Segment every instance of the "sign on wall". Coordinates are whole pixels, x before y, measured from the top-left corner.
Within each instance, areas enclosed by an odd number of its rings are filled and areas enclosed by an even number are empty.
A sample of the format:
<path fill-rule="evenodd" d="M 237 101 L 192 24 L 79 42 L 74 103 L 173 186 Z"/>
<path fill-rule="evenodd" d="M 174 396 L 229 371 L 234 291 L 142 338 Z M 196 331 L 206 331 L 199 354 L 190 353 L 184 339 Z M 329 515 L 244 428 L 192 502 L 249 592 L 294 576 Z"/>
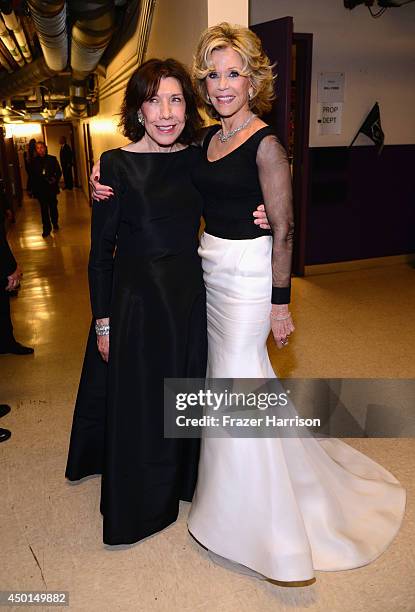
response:
<path fill-rule="evenodd" d="M 341 72 L 327 72 L 318 74 L 318 89 L 317 93 L 318 111 L 317 123 L 318 125 L 318 132 L 320 135 L 333 134 L 341 134 L 342 124 L 342 116 L 344 97 L 344 91 L 345 73 Z"/>
<path fill-rule="evenodd" d="M 319 134 L 323 135 L 328 134 L 341 134 L 341 128 L 343 104 L 339 102 L 337 103 L 324 103 L 319 105 L 319 114 L 318 118 Z"/>

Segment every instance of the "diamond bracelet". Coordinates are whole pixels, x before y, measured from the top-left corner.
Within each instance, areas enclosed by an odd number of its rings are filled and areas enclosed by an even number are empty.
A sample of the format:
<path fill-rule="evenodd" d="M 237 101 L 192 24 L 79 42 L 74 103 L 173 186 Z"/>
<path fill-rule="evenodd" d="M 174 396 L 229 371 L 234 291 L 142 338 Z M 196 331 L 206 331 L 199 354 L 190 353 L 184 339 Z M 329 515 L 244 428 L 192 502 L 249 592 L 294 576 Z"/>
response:
<path fill-rule="evenodd" d="M 289 312 L 288 314 L 283 316 L 279 315 L 273 315 L 271 312 L 271 319 L 278 321 L 281 321 L 289 319 L 291 317 L 291 313 Z"/>
<path fill-rule="evenodd" d="M 103 324 L 95 323 L 95 331 L 97 336 L 104 336 L 109 335 L 110 327 L 110 325 L 108 324 Z"/>

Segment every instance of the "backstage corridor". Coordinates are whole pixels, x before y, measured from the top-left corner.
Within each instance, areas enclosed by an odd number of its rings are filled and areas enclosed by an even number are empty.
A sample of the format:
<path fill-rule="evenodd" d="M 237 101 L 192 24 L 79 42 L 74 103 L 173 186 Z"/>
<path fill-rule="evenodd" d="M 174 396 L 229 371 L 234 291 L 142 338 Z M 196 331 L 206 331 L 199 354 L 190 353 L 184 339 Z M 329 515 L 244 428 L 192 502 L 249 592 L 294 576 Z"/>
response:
<path fill-rule="evenodd" d="M 395 541 L 381 557 L 368 566 L 345 572 L 317 572 L 317 581 L 312 587 L 282 588 L 234 572 L 215 564 L 206 552 L 197 546 L 186 531 L 186 518 L 190 504 L 182 503 L 179 520 L 159 534 L 132 546 L 103 546 L 99 501 L 100 477 L 88 478 L 76 485 L 65 482 L 64 474 L 71 422 L 90 318 L 87 273 L 90 208 L 81 190 L 64 191 L 59 195 L 60 230 L 43 240 L 37 201 L 26 196 L 7 237 L 24 274 L 19 294 L 10 301 L 16 339 L 36 349 L 33 356 L 0 355 L 1 402 L 11 404 L 12 410 L 0 423 L 12 431 L 12 438 L 0 446 L 1 534 L 0 589 L 69 591 L 70 610 L 93 612 L 134 611 L 242 612 L 291 611 L 333 612 L 347 608 L 354 612 L 392 609 L 409 612 L 415 608 L 410 589 L 414 573 L 414 493 L 414 439 L 352 439 L 351 444 L 391 471 L 408 490 L 408 504 L 403 526 Z M 414 378 L 413 345 L 415 334 L 413 307 L 415 300 L 414 269 L 406 263 L 345 271 L 293 279 L 293 310 L 296 332 L 284 352 L 270 347 L 273 365 L 280 377 L 381 377 Z"/>

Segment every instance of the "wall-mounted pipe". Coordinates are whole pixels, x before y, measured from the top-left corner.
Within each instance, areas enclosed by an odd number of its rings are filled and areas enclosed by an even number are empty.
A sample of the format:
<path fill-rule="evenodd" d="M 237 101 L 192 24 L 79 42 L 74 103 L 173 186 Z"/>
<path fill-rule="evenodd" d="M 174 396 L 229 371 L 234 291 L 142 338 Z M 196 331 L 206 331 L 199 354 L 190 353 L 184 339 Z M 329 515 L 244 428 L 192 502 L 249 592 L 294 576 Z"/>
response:
<path fill-rule="evenodd" d="M 32 62 L 32 57 L 31 53 L 26 37 L 24 30 L 19 19 L 13 10 L 5 11 L 2 9 L 1 15 L 2 15 L 4 22 L 8 29 L 12 31 L 19 47 L 21 53 L 25 59 L 27 63 Z"/>
<path fill-rule="evenodd" d="M 89 74 L 95 70 L 101 58 L 111 39 L 114 30 L 115 20 L 115 14 L 113 0 L 71 0 L 70 6 L 71 14 L 77 19 L 72 28 L 71 55 L 71 65 L 73 73 L 73 77 L 75 81 L 80 81 L 86 78 Z"/>
<path fill-rule="evenodd" d="M 20 92 L 24 92 L 38 85 L 55 74 L 55 72 L 48 67 L 43 57 L 40 57 L 11 75 L 2 75 L 0 78 L 0 100 L 10 97 Z"/>
<path fill-rule="evenodd" d="M 68 62 L 68 40 L 66 24 L 66 5 L 65 0 L 27 0 L 36 29 L 46 63 L 50 69 L 59 72 L 65 69 Z"/>
<path fill-rule="evenodd" d="M 16 43 L 10 34 L 2 18 L 0 16 L 0 38 L 5 45 L 12 57 L 17 63 L 21 67 L 25 66 L 25 62 L 21 53 Z"/>

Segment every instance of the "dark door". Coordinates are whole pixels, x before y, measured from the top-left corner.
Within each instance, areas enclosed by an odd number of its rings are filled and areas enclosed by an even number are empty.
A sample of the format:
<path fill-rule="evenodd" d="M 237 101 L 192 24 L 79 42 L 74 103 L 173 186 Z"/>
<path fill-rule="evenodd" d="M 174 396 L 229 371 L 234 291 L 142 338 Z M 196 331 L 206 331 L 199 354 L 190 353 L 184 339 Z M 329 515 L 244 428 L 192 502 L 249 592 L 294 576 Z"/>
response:
<path fill-rule="evenodd" d="M 306 232 L 306 215 L 309 192 L 308 169 L 308 154 L 310 98 L 312 42 L 312 34 L 293 34 L 293 17 L 285 17 L 250 27 L 261 39 L 264 49 L 271 61 L 275 66 L 274 72 L 277 76 L 275 83 L 276 98 L 271 113 L 263 118 L 268 123 L 274 127 L 281 142 L 286 149 L 290 160 L 293 179 L 294 212 L 295 220 L 295 236 L 292 271 L 299 276 L 304 276 Z"/>
<path fill-rule="evenodd" d="M 277 76 L 275 83 L 276 98 L 271 113 L 263 119 L 275 128 L 277 135 L 284 147 L 288 150 L 290 117 L 291 107 L 291 83 L 292 61 L 293 17 L 285 17 L 283 18 L 251 26 L 251 29 L 258 35 L 262 42 L 264 50 L 273 64 L 275 64 L 274 72 Z"/>

